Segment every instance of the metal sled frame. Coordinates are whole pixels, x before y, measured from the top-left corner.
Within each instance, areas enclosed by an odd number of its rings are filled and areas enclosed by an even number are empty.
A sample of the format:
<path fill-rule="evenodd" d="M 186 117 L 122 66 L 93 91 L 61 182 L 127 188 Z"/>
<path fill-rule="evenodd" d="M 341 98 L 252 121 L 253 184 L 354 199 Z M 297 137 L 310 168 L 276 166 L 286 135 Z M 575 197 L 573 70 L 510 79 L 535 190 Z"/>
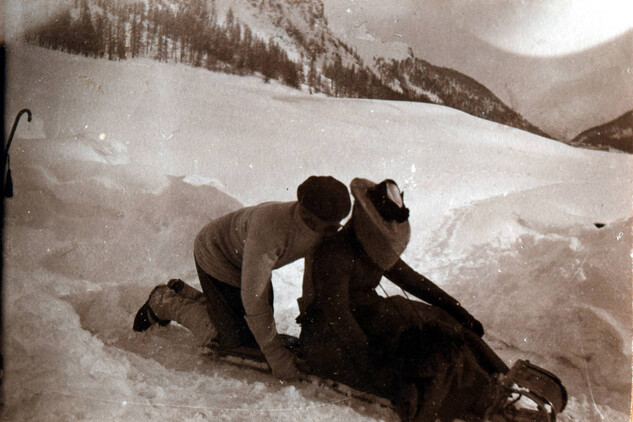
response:
<path fill-rule="evenodd" d="M 498 393 L 496 398 L 488 413 L 488 419 L 492 421 L 533 422 L 555 422 L 557 415 L 563 411 L 567 403 L 567 392 L 557 376 L 525 360 L 519 360 L 500 381 Z M 523 397 L 528 399 L 536 406 L 536 410 L 518 406 Z"/>

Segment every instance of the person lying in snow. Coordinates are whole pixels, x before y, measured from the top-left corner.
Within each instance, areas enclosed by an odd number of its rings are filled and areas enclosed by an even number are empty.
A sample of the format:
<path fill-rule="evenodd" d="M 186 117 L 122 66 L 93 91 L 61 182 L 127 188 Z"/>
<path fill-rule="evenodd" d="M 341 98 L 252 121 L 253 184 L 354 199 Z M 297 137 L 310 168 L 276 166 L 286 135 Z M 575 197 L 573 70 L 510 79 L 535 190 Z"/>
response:
<path fill-rule="evenodd" d="M 300 378 L 295 355 L 286 348 L 276 329 L 273 313 L 272 271 L 303 257 L 326 236 L 340 230 L 340 221 L 349 214 L 351 203 L 347 186 L 330 176 L 311 176 L 297 188 L 297 202 L 268 202 L 238 210 L 210 222 L 198 234 L 194 243 L 195 264 L 204 296 L 194 289 L 185 289 L 182 280 L 172 279 L 168 285 L 157 286 L 137 313 L 133 326 L 134 331 L 144 331 L 154 324 L 166 325 L 173 319 L 189 328 L 200 341 L 231 353 L 263 356 L 271 368 L 274 375 L 287 381 Z"/>
<path fill-rule="evenodd" d="M 300 316 L 296 319 L 302 326 L 300 338 L 301 353 L 312 373 L 392 400 L 403 420 L 432 421 L 436 420 L 451 421 L 455 418 L 482 418 L 494 398 L 496 376 L 509 370 L 481 338 L 484 331 L 482 325 L 453 298 L 429 280 L 416 272 L 400 259 L 410 237 L 409 212 L 403 202 L 403 195 L 391 179 L 378 184 L 359 178 L 352 180 L 351 191 L 355 201 L 350 221 L 335 235 L 326 239 L 306 257 L 302 296 L 299 300 Z M 410 300 L 402 296 L 380 297 L 375 290 L 383 276 L 426 303 Z"/>

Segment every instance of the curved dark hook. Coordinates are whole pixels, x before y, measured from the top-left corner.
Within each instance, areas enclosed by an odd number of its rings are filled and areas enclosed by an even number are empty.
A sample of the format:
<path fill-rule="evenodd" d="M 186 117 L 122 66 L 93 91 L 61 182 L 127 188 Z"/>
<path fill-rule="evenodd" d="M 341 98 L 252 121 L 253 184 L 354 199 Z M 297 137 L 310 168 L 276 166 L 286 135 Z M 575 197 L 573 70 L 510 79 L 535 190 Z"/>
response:
<path fill-rule="evenodd" d="M 18 114 L 15 119 L 9 138 L 7 144 L 5 151 L 5 156 L 8 155 L 9 149 L 16 129 L 20 119 L 23 114 L 26 113 L 28 114 L 28 122 L 31 122 L 32 118 L 32 114 L 30 110 L 28 109 L 22 109 Z"/>

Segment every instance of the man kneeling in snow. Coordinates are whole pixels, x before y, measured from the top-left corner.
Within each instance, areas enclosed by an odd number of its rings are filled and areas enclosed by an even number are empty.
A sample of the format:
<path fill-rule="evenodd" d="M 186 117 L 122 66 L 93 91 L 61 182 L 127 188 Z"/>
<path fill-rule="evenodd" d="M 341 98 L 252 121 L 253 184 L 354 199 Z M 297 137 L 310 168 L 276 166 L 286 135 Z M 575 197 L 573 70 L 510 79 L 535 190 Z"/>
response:
<path fill-rule="evenodd" d="M 298 202 L 268 202 L 238 210 L 210 222 L 199 233 L 194 242 L 194 257 L 203 295 L 176 279 L 155 288 L 136 315 L 133 327 L 135 331 L 144 331 L 154 324 L 165 325 L 174 320 L 189 328 L 197 338 L 229 353 L 256 355 L 261 351 L 276 377 L 287 380 L 299 379 L 301 373 L 297 368 L 295 356 L 286 348 L 277 332 L 273 315 L 272 270 L 302 258 L 326 236 L 337 232 L 341 221 L 350 211 L 351 203 L 347 187 L 339 181 L 329 176 L 311 176 L 297 188 Z"/>

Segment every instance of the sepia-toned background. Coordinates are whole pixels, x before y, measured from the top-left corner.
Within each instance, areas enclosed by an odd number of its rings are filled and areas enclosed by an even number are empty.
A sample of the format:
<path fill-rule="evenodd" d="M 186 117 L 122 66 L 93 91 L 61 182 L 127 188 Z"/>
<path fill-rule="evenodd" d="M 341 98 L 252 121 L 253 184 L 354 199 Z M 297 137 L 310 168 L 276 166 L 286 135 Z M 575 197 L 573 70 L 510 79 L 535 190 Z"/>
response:
<path fill-rule="evenodd" d="M 175 325 L 138 334 L 131 330 L 134 314 L 153 286 L 176 276 L 197 286 L 192 250 L 194 236 L 207 221 L 239 207 L 269 200 L 292 200 L 301 181 L 313 174 L 331 174 L 347 184 L 355 177 L 397 180 L 411 213 L 412 238 L 403 258 L 455 297 L 486 327 L 486 339 L 508 364 L 526 358 L 561 377 L 571 396 L 561 421 L 628 421 L 631 415 L 631 257 L 633 117 L 633 10 L 627 1 L 462 1 L 284 0 L 84 0 L 23 2 L 6 0 L 2 3 L 2 28 L 6 51 L 5 141 L 20 111 L 28 107 L 33 119 L 21 115 L 10 151 L 14 197 L 6 199 L 3 232 L 3 420 L 165 420 L 172 421 L 259 420 L 398 420 L 393 410 L 307 383 L 284 385 L 262 373 L 206 358 L 185 329 Z M 276 318 L 280 331 L 298 335 L 296 298 L 301 295 L 302 261 L 274 272 Z M 384 281 L 388 294 L 402 293 Z"/>

